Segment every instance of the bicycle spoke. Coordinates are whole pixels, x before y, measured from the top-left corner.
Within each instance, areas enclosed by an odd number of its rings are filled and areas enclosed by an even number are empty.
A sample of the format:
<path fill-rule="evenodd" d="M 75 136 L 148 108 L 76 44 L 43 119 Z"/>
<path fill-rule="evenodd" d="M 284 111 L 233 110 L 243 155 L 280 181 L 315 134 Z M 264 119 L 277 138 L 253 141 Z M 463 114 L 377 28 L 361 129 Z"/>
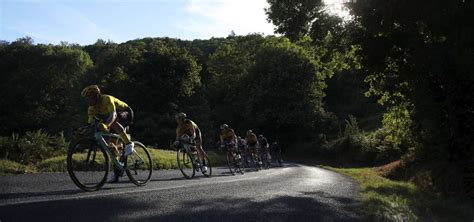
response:
<path fill-rule="evenodd" d="M 126 171 L 127 175 L 133 183 L 139 186 L 144 185 L 150 180 L 152 172 L 152 164 L 151 157 L 147 149 L 144 145 L 140 143 L 135 141 L 135 151 L 129 156 L 125 159 Z"/>

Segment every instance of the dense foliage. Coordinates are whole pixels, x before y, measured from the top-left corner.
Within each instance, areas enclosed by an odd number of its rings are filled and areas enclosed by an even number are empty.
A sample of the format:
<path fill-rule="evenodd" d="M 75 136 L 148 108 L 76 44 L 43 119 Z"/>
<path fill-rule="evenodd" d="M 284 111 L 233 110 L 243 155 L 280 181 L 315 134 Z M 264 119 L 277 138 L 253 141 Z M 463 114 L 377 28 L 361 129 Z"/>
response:
<path fill-rule="evenodd" d="M 288 144 L 298 140 L 314 140 L 319 133 L 324 133 L 329 129 L 336 133 L 337 122 L 334 116 L 325 110 L 324 102 L 326 79 L 347 68 L 343 61 L 332 58 L 342 54 L 331 53 L 322 46 L 316 47 L 314 42 L 309 38 L 293 43 L 284 37 L 264 36 L 252 34 L 245 36 L 231 36 L 219 39 L 187 41 L 165 38 L 144 38 L 120 44 L 99 40 L 93 45 L 81 46 L 64 43 L 58 46 L 52 45 L 34 44 L 30 38 L 23 38 L 11 43 L 3 42 L 0 49 L 1 88 L 2 102 L 2 125 L 1 134 L 7 137 L 13 133 L 24 136 L 26 132 L 41 129 L 53 134 L 64 131 L 69 139 L 72 127 L 82 125 L 86 119 L 86 106 L 78 94 L 85 85 L 99 84 L 104 93 L 113 95 L 128 103 L 136 111 L 132 132 L 135 137 L 149 144 L 167 147 L 174 137 L 175 122 L 173 117 L 176 112 L 184 111 L 201 126 L 206 144 L 212 144 L 218 136 L 217 127 L 223 123 L 230 124 L 241 136 L 249 128 L 272 139 Z"/>

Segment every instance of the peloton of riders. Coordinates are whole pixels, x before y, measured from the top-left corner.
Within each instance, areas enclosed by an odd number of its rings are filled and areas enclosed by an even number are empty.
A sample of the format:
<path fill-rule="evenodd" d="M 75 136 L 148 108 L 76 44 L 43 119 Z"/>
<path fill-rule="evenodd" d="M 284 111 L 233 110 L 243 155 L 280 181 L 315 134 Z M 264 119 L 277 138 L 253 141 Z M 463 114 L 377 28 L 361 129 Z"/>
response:
<path fill-rule="evenodd" d="M 119 150 L 117 147 L 117 141 L 107 141 L 112 150 L 119 157 L 121 162 L 127 156 L 134 152 L 134 143 L 131 141 L 130 136 L 127 132 L 128 126 L 133 123 L 134 114 L 132 109 L 124 102 L 110 95 L 102 94 L 98 85 L 91 85 L 86 87 L 82 90 L 81 95 L 88 104 L 88 123 L 95 126 L 99 131 L 113 131 L 119 134 L 124 144 L 123 149 Z M 226 149 L 235 152 L 240 159 L 243 153 L 247 156 L 253 156 L 260 166 L 262 165 L 262 159 L 268 161 L 270 158 L 269 144 L 266 138 L 262 135 L 257 136 L 252 130 L 247 130 L 245 138 L 236 135 L 235 131 L 226 124 L 220 125 L 220 132 L 219 137 L 221 150 Z M 182 143 L 191 142 L 196 143 L 198 157 L 203 160 L 201 171 L 205 172 L 208 170 L 205 160 L 205 152 L 202 146 L 202 138 L 201 131 L 196 123 L 187 118 L 186 114 L 181 112 L 175 115 L 175 119 L 177 124 L 176 134 L 175 147 L 181 147 Z M 114 171 L 109 182 L 117 182 L 124 173 L 114 167 Z M 279 147 L 276 142 L 272 146 L 272 153 L 275 148 L 280 152 Z"/>

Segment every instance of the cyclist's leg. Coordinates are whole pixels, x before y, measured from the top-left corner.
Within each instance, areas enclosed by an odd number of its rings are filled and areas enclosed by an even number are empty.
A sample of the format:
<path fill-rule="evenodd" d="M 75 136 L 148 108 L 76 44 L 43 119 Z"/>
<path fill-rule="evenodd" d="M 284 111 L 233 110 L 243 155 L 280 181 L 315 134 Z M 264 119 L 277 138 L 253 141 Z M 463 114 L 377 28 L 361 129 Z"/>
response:
<path fill-rule="evenodd" d="M 196 147 L 197 153 L 199 158 L 204 161 L 205 159 L 205 152 L 202 147 L 202 142 L 200 140 L 196 140 Z"/>
<path fill-rule="evenodd" d="M 205 156 L 205 152 L 202 147 L 202 139 L 201 132 L 199 128 L 197 128 L 195 134 L 196 134 L 196 138 L 194 139 L 196 144 L 196 148 L 197 150 L 198 156 L 203 162 L 204 165 L 205 163 L 204 164 Z"/>
<path fill-rule="evenodd" d="M 124 142 L 126 144 L 132 143 L 131 142 L 129 136 L 126 134 L 125 129 L 118 121 L 114 121 L 111 125 L 111 127 L 115 132 L 119 134 L 121 138 Z"/>

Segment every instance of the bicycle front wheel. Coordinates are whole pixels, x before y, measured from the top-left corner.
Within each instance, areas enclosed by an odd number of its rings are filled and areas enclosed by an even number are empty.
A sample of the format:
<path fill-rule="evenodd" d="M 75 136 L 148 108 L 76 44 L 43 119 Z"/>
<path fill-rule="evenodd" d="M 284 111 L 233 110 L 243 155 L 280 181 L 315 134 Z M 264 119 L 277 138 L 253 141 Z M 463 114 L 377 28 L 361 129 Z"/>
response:
<path fill-rule="evenodd" d="M 178 166 L 180 170 L 185 178 L 189 179 L 193 178 L 195 174 L 195 170 L 194 165 L 195 164 L 193 159 L 188 152 L 187 153 L 185 148 L 179 148 L 177 152 L 177 160 Z"/>
<path fill-rule="evenodd" d="M 212 174 L 212 168 L 211 164 L 207 155 L 204 156 L 205 166 L 207 166 L 207 171 L 202 173 L 204 174 L 203 175 L 206 177 L 210 177 Z"/>
<path fill-rule="evenodd" d="M 94 191 L 100 189 L 105 184 L 109 170 L 109 159 L 107 154 L 103 147 L 99 146 L 95 140 L 91 139 L 84 139 L 76 142 L 69 148 L 67 158 L 67 170 L 74 183 L 81 189 L 85 191 Z"/>
<path fill-rule="evenodd" d="M 135 185 L 140 186 L 144 185 L 151 179 L 153 166 L 151 157 L 147 148 L 141 143 L 137 141 L 134 141 L 134 152 L 130 155 L 125 158 L 125 165 L 126 173 L 129 178 Z"/>

